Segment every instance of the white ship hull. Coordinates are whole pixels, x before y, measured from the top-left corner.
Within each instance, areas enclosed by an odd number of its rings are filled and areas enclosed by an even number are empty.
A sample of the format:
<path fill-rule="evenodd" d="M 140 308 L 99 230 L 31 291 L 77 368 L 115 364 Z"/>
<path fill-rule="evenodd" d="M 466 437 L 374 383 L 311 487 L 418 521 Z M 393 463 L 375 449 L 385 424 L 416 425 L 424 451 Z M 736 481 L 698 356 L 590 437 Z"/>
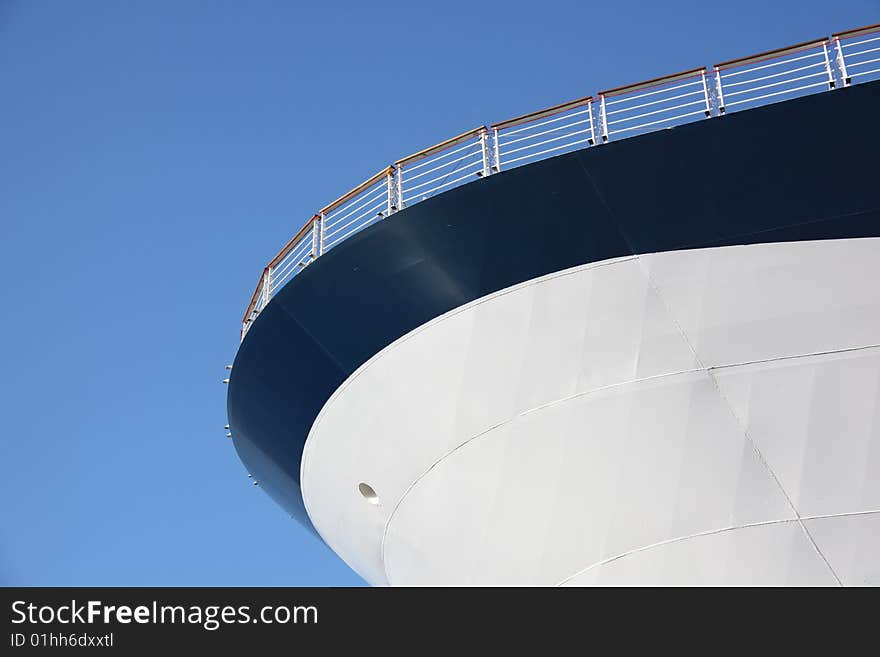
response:
<path fill-rule="evenodd" d="M 880 584 L 880 286 L 880 237 L 763 244 L 666 252 L 600 261 L 531 280 L 458 307 L 393 342 L 355 371 L 325 404 L 308 435 L 301 466 L 302 493 L 308 516 L 325 542 L 370 583 L 381 585 L 579 585 L 658 584 L 851 585 Z"/>

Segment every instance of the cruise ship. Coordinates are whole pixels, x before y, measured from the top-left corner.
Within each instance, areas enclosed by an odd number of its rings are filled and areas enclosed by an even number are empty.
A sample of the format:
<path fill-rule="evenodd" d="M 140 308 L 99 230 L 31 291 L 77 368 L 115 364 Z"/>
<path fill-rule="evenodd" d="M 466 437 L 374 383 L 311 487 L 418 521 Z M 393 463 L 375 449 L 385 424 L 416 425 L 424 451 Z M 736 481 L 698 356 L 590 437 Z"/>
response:
<path fill-rule="evenodd" d="M 228 435 L 253 482 L 366 580 L 376 586 L 524 585 L 528 586 L 655 585 L 880 586 L 880 33 L 878 24 L 596 93 L 515 118 L 479 127 L 382 167 L 361 184 L 315 212 L 264 269 L 243 318 L 240 345 L 227 379 Z"/>

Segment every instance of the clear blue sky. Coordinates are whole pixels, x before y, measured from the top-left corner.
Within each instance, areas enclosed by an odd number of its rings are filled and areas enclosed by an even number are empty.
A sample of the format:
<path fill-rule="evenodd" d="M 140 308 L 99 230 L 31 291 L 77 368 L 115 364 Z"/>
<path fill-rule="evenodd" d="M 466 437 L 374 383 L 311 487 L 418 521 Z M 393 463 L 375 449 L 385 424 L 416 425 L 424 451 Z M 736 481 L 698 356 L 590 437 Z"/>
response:
<path fill-rule="evenodd" d="M 0 585 L 357 585 L 362 581 L 251 484 L 225 435 L 224 365 L 234 358 L 241 314 L 264 263 L 316 209 L 391 161 L 467 129 L 612 87 L 880 21 L 880 0 L 689 2 L 559 2 L 262 2 L 0 0 L 0 267 L 3 281 L 0 469 Z"/>

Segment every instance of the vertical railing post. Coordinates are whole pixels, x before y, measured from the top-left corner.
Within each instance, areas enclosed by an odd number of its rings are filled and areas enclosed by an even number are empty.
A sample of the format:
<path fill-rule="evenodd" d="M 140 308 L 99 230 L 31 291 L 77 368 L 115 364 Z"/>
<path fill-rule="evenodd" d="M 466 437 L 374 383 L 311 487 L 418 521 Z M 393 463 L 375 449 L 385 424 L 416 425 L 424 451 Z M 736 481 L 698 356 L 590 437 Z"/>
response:
<path fill-rule="evenodd" d="M 480 176 L 485 177 L 490 176 L 492 172 L 491 170 L 490 153 L 488 141 L 488 131 L 484 129 L 479 133 L 478 137 L 480 141 L 482 160 L 482 170 Z"/>
<path fill-rule="evenodd" d="M 587 103 L 588 111 L 588 115 L 590 131 L 590 136 L 588 139 L 588 143 L 590 146 L 595 145 L 595 130 L 594 121 L 593 104 L 593 100 L 594 99 L 590 98 Z"/>
<path fill-rule="evenodd" d="M 605 95 L 600 95 L 600 120 L 602 136 L 602 142 L 606 144 L 609 140 L 609 135 L 605 99 Z"/>
<path fill-rule="evenodd" d="M 720 69 L 716 66 L 714 69 L 716 93 L 717 94 L 718 112 L 718 116 L 725 114 L 725 104 L 723 95 L 722 80 L 721 81 L 722 74 Z"/>
<path fill-rule="evenodd" d="M 706 107 L 705 112 L 706 118 L 711 117 L 712 111 L 709 91 L 706 79 L 706 73 L 705 68 L 701 73 L 701 78 L 704 97 Z"/>
<path fill-rule="evenodd" d="M 325 219 L 325 213 L 321 212 L 318 216 L 319 225 L 318 238 L 318 249 L 319 255 L 323 255 L 325 247 L 326 234 Z"/>
<path fill-rule="evenodd" d="M 835 89 L 835 82 L 829 59 L 827 44 L 826 40 L 822 45 L 826 72 L 828 76 L 829 89 Z"/>
<path fill-rule="evenodd" d="M 403 180 L 403 165 L 398 164 L 396 172 L 397 211 L 404 209 L 405 205 L 404 201 Z"/>
<path fill-rule="evenodd" d="M 500 144 L 499 139 L 499 133 L 498 128 L 494 128 L 493 131 L 494 165 L 495 172 L 501 172 Z"/>
<path fill-rule="evenodd" d="M 837 54 L 835 59 L 843 82 L 843 86 L 850 86 L 851 80 L 847 72 L 844 56 L 843 47 L 839 37 L 833 37 L 836 44 Z"/>
<path fill-rule="evenodd" d="M 260 309 L 261 311 L 267 305 L 270 299 L 271 271 L 271 267 L 266 267 L 264 271 L 263 279 L 262 294 L 262 303 Z"/>
<path fill-rule="evenodd" d="M 393 166 L 389 166 L 387 170 L 386 179 L 386 216 L 390 216 L 397 209 L 396 202 L 396 194 L 394 173 L 395 171 Z"/>
<path fill-rule="evenodd" d="M 312 220 L 312 237 L 311 260 L 313 261 L 321 255 L 320 224 L 320 215 L 315 215 Z"/>

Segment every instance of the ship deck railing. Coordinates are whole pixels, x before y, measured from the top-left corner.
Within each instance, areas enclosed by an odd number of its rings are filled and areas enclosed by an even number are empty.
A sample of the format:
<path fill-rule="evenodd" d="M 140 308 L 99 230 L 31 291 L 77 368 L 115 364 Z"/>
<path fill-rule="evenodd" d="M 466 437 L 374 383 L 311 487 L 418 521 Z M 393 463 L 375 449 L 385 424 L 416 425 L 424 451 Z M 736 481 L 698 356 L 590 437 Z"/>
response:
<path fill-rule="evenodd" d="M 696 121 L 711 120 L 735 112 L 805 95 L 845 88 L 853 84 L 880 79 L 880 23 L 846 31 L 781 48 L 610 89 L 490 125 L 480 126 L 393 162 L 312 215 L 264 269 L 242 319 L 241 340 L 275 293 L 308 265 L 351 236 L 405 208 L 460 185 L 510 169 L 575 150 L 601 146 L 613 141 Z"/>

